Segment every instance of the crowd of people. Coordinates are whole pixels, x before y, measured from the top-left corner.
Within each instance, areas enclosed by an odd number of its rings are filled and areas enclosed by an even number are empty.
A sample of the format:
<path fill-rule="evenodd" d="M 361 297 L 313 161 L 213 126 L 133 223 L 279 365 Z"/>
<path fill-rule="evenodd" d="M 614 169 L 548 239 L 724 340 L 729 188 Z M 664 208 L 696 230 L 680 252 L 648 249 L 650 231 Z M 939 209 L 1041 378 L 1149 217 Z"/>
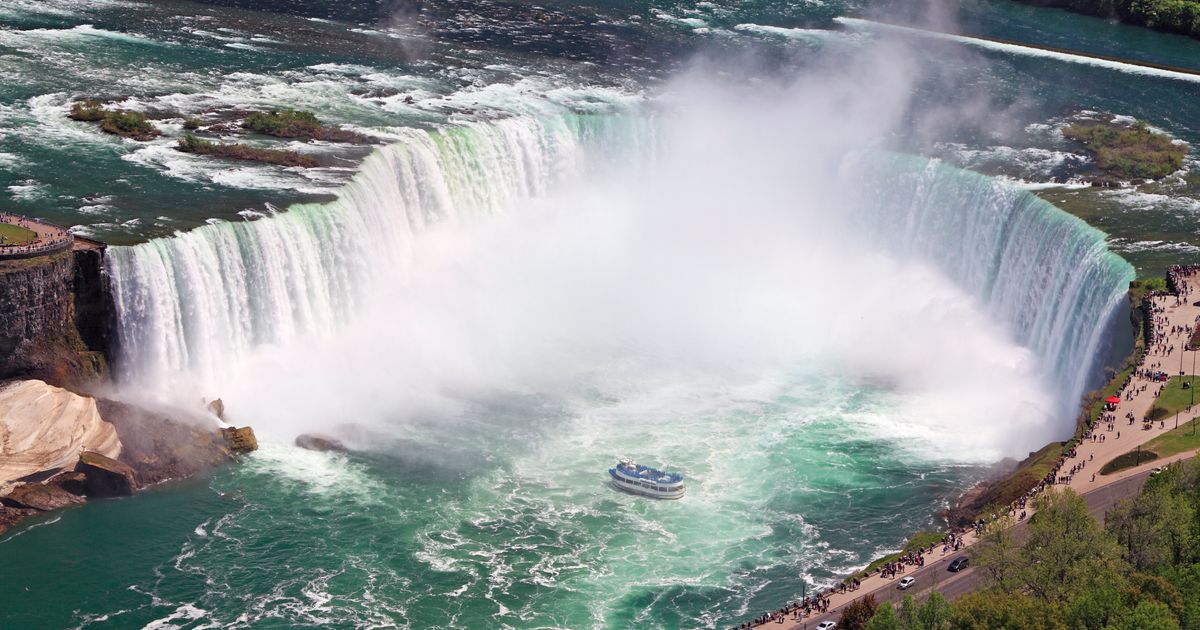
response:
<path fill-rule="evenodd" d="M 20 216 L 6 213 L 0 213 L 0 223 L 14 225 L 34 232 L 35 238 L 30 241 L 18 243 L 7 241 L 4 236 L 0 235 L 0 257 L 36 255 L 70 247 L 73 242 L 73 237 L 68 231 Z"/>

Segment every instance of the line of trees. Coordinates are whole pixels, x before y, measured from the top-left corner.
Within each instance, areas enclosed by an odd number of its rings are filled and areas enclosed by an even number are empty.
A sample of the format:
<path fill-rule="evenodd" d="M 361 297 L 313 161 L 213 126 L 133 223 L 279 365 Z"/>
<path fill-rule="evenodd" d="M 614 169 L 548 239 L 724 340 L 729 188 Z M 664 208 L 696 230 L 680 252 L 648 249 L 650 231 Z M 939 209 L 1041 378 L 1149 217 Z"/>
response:
<path fill-rule="evenodd" d="M 1090 516 L 1085 499 L 1069 490 L 1044 493 L 1035 501 L 1036 512 L 1018 540 L 1012 521 L 997 521 L 986 528 L 980 542 L 971 548 L 972 561 L 985 576 L 986 588 L 949 602 L 935 592 L 921 605 L 906 596 L 898 610 L 865 598 L 846 610 L 839 627 L 854 630 L 1172 630 L 1200 627 L 1200 465 L 1193 461 L 1174 464 L 1148 480 L 1140 495 L 1119 503 L 1107 514 L 1103 525 Z"/>
<path fill-rule="evenodd" d="M 1124 22 L 1188 36 L 1200 38 L 1200 3 L 1195 0 L 1024 0 L 1034 4 L 1064 8 L 1081 13 L 1107 18 L 1117 18 Z"/>

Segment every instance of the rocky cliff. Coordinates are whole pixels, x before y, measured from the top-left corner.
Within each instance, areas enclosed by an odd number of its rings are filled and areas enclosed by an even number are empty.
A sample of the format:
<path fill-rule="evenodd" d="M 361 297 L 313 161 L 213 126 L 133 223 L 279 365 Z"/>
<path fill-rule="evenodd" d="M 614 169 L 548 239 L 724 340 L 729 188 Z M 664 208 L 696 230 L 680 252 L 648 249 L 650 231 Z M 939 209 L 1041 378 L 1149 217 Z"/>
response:
<path fill-rule="evenodd" d="M 91 382 L 106 373 L 105 353 L 108 349 L 108 334 L 112 309 L 102 268 L 103 248 L 97 247 L 20 260 L 0 260 L 0 379 L 19 377 L 37 378 L 56 385 L 77 386 Z"/>

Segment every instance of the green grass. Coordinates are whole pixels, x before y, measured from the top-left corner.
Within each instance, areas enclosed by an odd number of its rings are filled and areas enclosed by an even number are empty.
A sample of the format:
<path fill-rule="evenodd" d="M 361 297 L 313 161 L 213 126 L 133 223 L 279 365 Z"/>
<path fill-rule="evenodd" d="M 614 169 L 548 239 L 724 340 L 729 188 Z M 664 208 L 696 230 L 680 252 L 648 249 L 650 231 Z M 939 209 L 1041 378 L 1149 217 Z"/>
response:
<path fill-rule="evenodd" d="M 863 570 L 854 576 L 865 576 L 887 563 L 895 561 L 902 556 L 915 551 L 920 548 L 929 547 L 940 543 L 946 537 L 944 533 L 932 531 L 921 531 L 912 535 L 901 551 L 876 559 Z"/>
<path fill-rule="evenodd" d="M 1194 394 L 1190 388 L 1184 388 L 1183 385 L 1192 381 L 1193 377 L 1189 376 L 1184 377 L 1174 376 L 1167 383 L 1162 393 L 1155 401 L 1147 414 L 1147 418 L 1154 420 L 1164 420 L 1180 412 L 1187 411 L 1192 404 Z M 1200 397 L 1196 397 L 1196 403 L 1200 405 Z M 1194 384 L 1200 388 L 1200 379 Z"/>
<path fill-rule="evenodd" d="M 1192 421 L 1188 421 L 1177 428 L 1155 438 L 1147 443 L 1142 447 L 1165 457 L 1194 450 L 1200 448 L 1200 426 L 1194 426 Z"/>
<path fill-rule="evenodd" d="M 18 245 L 31 242 L 36 239 L 36 232 L 23 227 L 6 223 L 0 223 L 0 241 L 5 245 Z"/>
<path fill-rule="evenodd" d="M 1149 449 L 1148 444 L 1139 450 L 1130 451 L 1115 458 L 1104 465 L 1100 471 L 1100 475 L 1108 475 L 1126 469 L 1135 467 L 1139 465 L 1144 464 L 1159 458 L 1159 454 L 1153 450 Z"/>
<path fill-rule="evenodd" d="M 1153 131 L 1141 120 L 1130 127 L 1122 127 L 1109 123 L 1075 123 L 1063 129 L 1063 137 L 1083 143 L 1095 156 L 1098 167 L 1108 175 L 1125 179 L 1159 179 L 1181 169 L 1188 147 L 1184 144 L 1176 144 L 1170 137 Z"/>

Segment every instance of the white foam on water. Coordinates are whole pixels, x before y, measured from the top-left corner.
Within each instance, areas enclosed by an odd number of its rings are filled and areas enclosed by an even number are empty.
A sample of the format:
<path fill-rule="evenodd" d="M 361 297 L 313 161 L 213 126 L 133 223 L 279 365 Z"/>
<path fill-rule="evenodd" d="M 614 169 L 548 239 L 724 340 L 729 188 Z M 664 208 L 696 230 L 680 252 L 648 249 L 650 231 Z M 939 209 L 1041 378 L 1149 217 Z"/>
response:
<path fill-rule="evenodd" d="M 838 17 L 834 20 L 848 27 L 860 30 L 869 30 L 907 34 L 964 44 L 983 49 L 1024 56 L 1051 59 L 1058 61 L 1107 69 L 1142 76 L 1200 83 L 1200 75 L 1086 56 L 982 39 L 968 36 L 951 34 L 889 24 L 856 18 Z"/>

